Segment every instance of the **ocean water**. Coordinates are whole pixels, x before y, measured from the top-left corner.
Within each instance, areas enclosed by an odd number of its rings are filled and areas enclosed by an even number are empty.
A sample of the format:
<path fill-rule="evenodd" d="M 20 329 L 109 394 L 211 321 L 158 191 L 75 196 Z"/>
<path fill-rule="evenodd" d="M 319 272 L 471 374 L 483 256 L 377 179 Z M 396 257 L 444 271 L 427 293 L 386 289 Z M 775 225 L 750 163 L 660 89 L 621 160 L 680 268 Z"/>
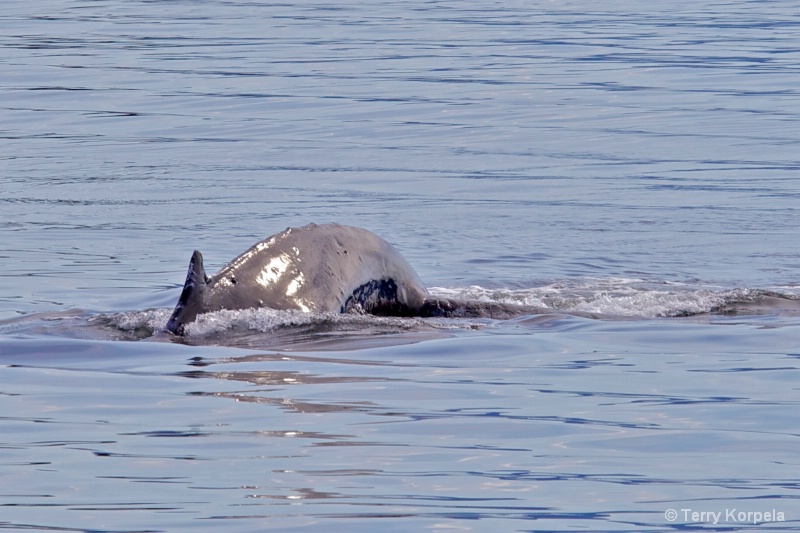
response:
<path fill-rule="evenodd" d="M 665 2 L 414 1 L 341 2 L 47 0 L 5 3 L 0 11 L 0 497 L 0 530 L 101 532 L 258 531 L 780 531 L 800 528 L 800 231 L 800 15 L 789 1 Z M 261 311 L 221 312 L 202 317 L 181 341 L 161 331 L 180 293 L 190 254 L 200 248 L 211 273 L 254 243 L 289 226 L 328 221 L 364 226 L 394 243 L 436 295 L 526 304 L 543 312 L 510 320 L 381 318 Z"/>

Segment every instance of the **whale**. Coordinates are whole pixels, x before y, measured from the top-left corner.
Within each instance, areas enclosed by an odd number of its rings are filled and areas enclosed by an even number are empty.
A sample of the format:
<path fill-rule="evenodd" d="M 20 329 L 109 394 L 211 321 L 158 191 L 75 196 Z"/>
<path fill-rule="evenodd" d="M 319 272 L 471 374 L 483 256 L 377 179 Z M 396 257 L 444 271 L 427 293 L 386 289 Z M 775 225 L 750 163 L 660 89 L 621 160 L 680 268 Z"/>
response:
<path fill-rule="evenodd" d="M 302 311 L 312 313 L 352 313 L 410 317 L 477 317 L 502 318 L 535 313 L 539 310 L 522 306 L 476 301 L 462 301 L 432 297 L 411 265 L 390 243 L 367 229 L 334 223 L 320 224 L 313 223 L 300 227 L 288 228 L 257 243 L 209 277 L 205 272 L 202 255 L 197 249 L 193 252 L 182 292 L 166 326 L 166 331 L 179 336 L 185 335 L 187 326 L 201 314 L 223 310 L 241 310 L 255 308 Z"/>

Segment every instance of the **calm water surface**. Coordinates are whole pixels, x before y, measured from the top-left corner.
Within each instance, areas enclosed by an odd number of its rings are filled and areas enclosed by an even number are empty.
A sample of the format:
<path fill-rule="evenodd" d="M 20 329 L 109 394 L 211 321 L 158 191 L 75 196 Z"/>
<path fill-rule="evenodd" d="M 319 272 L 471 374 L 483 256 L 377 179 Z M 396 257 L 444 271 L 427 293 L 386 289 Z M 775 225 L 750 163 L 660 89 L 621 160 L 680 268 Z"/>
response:
<path fill-rule="evenodd" d="M 800 181 L 800 15 L 791 1 L 702 3 L 674 0 L 654 4 L 503 1 L 484 6 L 465 1 L 329 2 L 47 0 L 5 3 L 0 14 L 0 477 L 0 529 L 15 531 L 145 532 L 178 531 L 533 531 L 796 530 L 800 525 L 800 311 Z M 192 249 L 202 249 L 211 272 L 269 233 L 310 222 L 335 221 L 367 227 L 395 244 L 435 293 L 525 303 L 553 311 L 506 322 L 306 316 L 265 312 L 211 315 L 180 345 L 159 332 L 177 298 Z M 736 307 L 736 314 L 708 314 L 721 306 Z"/>

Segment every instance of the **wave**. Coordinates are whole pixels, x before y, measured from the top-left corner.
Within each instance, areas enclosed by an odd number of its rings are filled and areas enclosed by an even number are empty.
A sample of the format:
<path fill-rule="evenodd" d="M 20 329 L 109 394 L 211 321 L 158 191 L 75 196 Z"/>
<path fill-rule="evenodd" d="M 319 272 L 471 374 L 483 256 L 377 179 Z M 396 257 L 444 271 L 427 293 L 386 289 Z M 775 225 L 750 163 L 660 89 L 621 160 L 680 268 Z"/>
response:
<path fill-rule="evenodd" d="M 601 319 L 616 319 L 686 317 L 711 314 L 740 316 L 773 314 L 783 316 L 800 316 L 800 287 L 788 287 L 772 289 L 738 288 L 731 289 L 697 288 L 666 282 L 655 284 L 635 279 L 607 278 L 554 283 L 538 287 L 517 289 L 474 286 L 457 288 L 433 287 L 428 290 L 433 297 L 519 306 L 527 311 L 533 309 L 533 314 L 552 314 L 586 316 Z M 365 327 L 401 331 L 425 327 L 437 329 L 471 328 L 493 322 L 487 319 L 381 317 L 369 315 L 280 311 L 269 309 L 248 309 L 236 311 L 227 310 L 204 314 L 187 327 L 187 336 L 197 338 L 208 337 L 230 331 L 273 332 L 280 329 L 305 330 L 349 331 Z M 172 309 L 153 310 L 106 315 L 106 319 L 117 328 L 128 331 L 156 332 L 163 329 Z"/>
<path fill-rule="evenodd" d="M 718 314 L 758 314 L 773 313 L 792 316 L 800 310 L 800 287 L 784 287 L 767 290 L 751 288 L 699 288 L 671 282 L 652 283 L 637 279 L 615 278 L 587 279 L 571 282 L 558 282 L 539 287 L 518 289 L 489 289 L 478 286 L 459 288 L 434 287 L 429 289 L 430 294 L 438 297 L 527 306 L 560 313 L 587 315 L 610 318 L 619 317 L 632 318 L 682 317 L 713 313 Z"/>
<path fill-rule="evenodd" d="M 64 312 L 42 313 L 0 322 L 0 335 L 39 335 L 102 340 L 147 340 L 262 348 L 330 346 L 335 343 L 358 341 L 358 347 L 373 343 L 390 344 L 395 337 L 402 343 L 423 339 L 447 336 L 458 330 L 501 326 L 504 322 L 485 318 L 412 318 L 330 313 L 312 313 L 266 309 L 228 310 L 204 314 L 187 326 L 186 337 L 178 338 L 163 332 L 172 308 L 158 308 L 138 311 L 95 313 L 75 309 Z M 635 279 L 606 278 L 559 282 L 531 288 L 435 287 L 428 289 L 432 296 L 437 298 L 519 306 L 521 310 L 518 322 L 531 316 L 578 317 L 605 320 L 624 319 L 629 320 L 680 317 L 736 316 L 737 320 L 768 315 L 780 317 L 800 317 L 800 287 L 794 286 L 769 289 L 694 287 L 669 282 L 653 283 Z M 796 323 L 795 318 L 789 318 L 788 323 Z"/>

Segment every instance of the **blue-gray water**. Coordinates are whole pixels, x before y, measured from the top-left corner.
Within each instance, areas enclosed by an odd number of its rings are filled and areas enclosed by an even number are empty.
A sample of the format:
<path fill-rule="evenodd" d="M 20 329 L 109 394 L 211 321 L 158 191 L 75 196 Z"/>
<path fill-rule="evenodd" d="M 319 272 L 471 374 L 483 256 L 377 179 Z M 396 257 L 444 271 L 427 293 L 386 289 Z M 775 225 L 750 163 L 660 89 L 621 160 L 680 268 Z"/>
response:
<path fill-rule="evenodd" d="M 793 530 L 800 526 L 800 311 L 800 179 L 800 15 L 792 2 L 502 2 L 432 1 L 328 2 L 47 0 L 5 2 L 0 15 L 0 529 L 15 531 L 168 532 L 225 531 L 536 531 Z M 201 249 L 211 272 L 269 233 L 313 221 L 364 225 L 396 245 L 435 293 L 526 303 L 553 311 L 505 322 L 318 316 L 258 312 L 210 316 L 179 345 L 159 332 L 177 299 L 192 249 Z"/>

